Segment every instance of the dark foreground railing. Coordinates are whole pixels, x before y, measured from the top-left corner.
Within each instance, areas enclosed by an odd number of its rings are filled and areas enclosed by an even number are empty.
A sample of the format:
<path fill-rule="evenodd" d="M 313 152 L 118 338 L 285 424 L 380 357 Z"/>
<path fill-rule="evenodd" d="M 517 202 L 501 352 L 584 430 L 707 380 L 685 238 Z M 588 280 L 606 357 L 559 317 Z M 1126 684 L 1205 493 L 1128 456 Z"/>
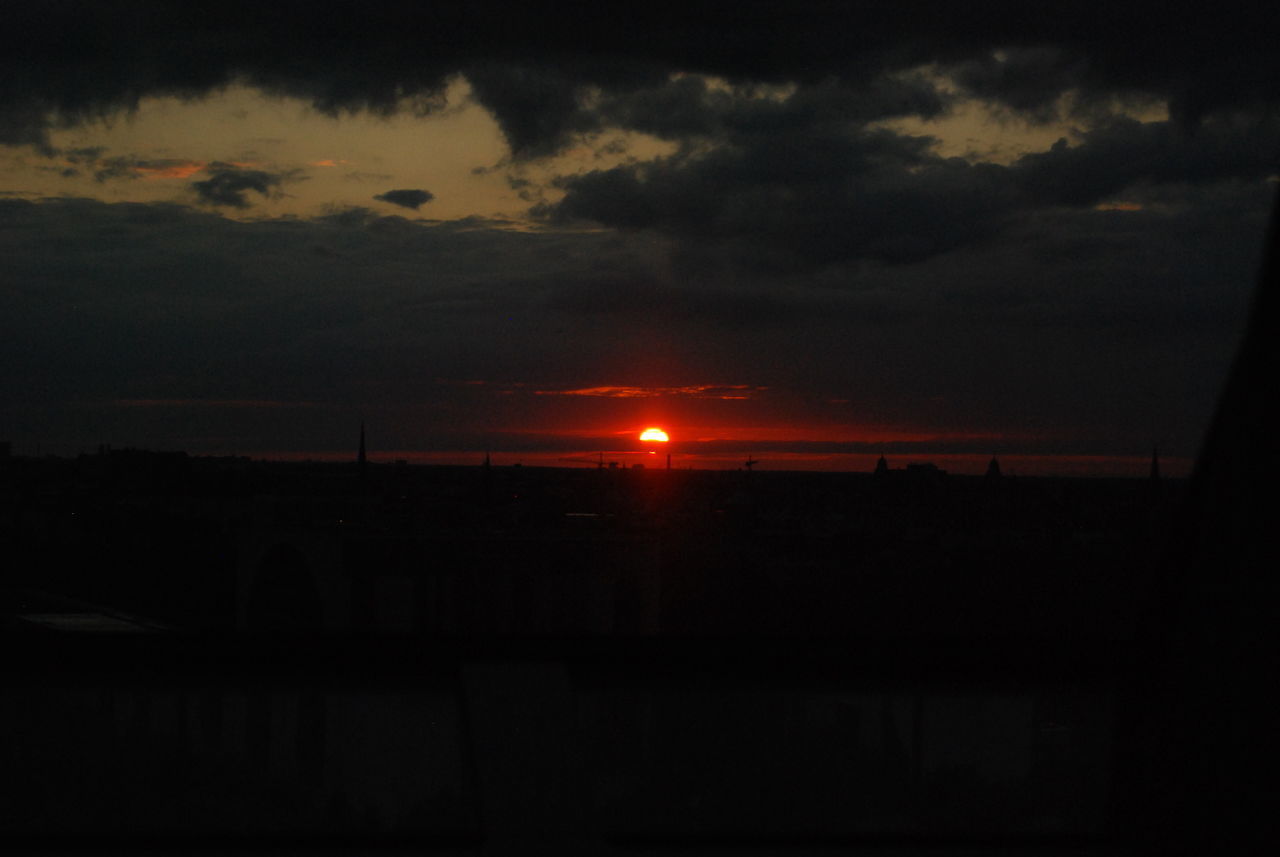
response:
<path fill-rule="evenodd" d="M 1118 774 L 1135 699 L 1129 691 L 1145 666 L 1133 645 L 1098 640 L 813 638 L 199 637 L 165 634 L 26 634 L 8 637 L 0 665 L 6 678 L 0 718 L 5 775 L 0 833 L 11 845 L 42 850 L 331 850 L 522 852 L 549 847 L 580 853 L 953 853 L 1099 853 L 1129 844 Z"/>

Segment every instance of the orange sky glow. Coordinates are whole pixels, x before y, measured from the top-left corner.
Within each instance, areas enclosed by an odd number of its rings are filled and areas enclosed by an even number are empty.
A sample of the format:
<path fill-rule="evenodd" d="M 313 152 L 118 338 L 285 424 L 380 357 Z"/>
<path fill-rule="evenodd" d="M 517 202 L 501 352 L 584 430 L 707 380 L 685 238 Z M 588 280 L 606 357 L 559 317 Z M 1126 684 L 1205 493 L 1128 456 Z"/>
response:
<path fill-rule="evenodd" d="M 186 161 L 184 162 L 159 164 L 153 165 L 137 165 L 132 168 L 134 172 L 144 179 L 185 179 L 201 171 L 208 165 L 204 162 Z"/>
<path fill-rule="evenodd" d="M 661 397 L 718 399 L 723 400 L 746 400 L 769 389 L 768 387 L 747 385 L 695 385 L 673 386 L 636 386 L 610 385 L 561 390 L 539 390 L 534 393 L 541 396 L 573 396 L 607 398 L 657 398 Z"/>

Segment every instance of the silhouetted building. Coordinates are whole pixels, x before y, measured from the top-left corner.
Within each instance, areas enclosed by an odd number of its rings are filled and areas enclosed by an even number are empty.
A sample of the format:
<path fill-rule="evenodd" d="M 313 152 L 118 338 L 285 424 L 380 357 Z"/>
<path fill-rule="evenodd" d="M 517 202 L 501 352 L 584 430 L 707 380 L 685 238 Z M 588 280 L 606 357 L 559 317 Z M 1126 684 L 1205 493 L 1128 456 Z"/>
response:
<path fill-rule="evenodd" d="M 177 490 L 184 485 L 190 474 L 190 460 L 186 452 L 178 451 L 157 451 L 133 449 L 112 449 L 109 445 L 100 444 L 95 455 L 81 454 L 77 460 L 77 470 L 80 478 L 95 483 L 135 491 L 153 492 Z"/>
<path fill-rule="evenodd" d="M 906 472 L 909 477 L 918 480 L 937 480 L 946 476 L 946 471 L 939 468 L 934 464 L 929 462 L 919 463 L 908 464 L 906 468 Z"/>
<path fill-rule="evenodd" d="M 885 476 L 889 471 L 888 463 L 885 457 L 881 455 L 878 460 L 875 468 L 874 475 L 879 476 Z"/>

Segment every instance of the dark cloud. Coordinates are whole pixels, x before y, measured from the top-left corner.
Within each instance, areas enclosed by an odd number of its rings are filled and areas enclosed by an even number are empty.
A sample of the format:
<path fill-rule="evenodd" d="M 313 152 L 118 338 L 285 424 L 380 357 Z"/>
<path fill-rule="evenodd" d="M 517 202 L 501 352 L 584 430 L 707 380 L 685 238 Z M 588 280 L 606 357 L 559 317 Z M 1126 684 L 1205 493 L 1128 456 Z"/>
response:
<path fill-rule="evenodd" d="M 468 68 L 467 77 L 478 100 L 493 111 L 514 156 L 519 159 L 552 154 L 568 145 L 574 134 L 599 129 L 599 121 L 591 112 L 581 108 L 579 100 L 579 83 L 554 70 L 507 65 L 489 64 Z"/>
<path fill-rule="evenodd" d="M 648 163 L 626 165 L 560 180 L 566 196 L 558 203 L 537 208 L 538 213 L 558 221 L 588 220 L 619 228 L 656 230 L 693 244 L 721 247 L 750 268 L 782 270 L 820 267 L 843 259 L 870 258 L 903 262 L 926 257 L 993 234 L 1011 214 L 1014 189 L 1003 168 L 940 158 L 929 153 L 930 139 L 879 132 L 848 133 L 819 125 L 797 126 L 789 133 L 732 135 L 720 147 L 707 152 L 689 151 Z"/>
<path fill-rule="evenodd" d="M 788 92 L 755 83 L 742 83 L 727 90 L 710 86 L 703 77 L 685 76 L 633 91 L 612 94 L 596 108 L 601 122 L 648 133 L 665 139 L 708 138 L 769 133 L 786 133 L 817 125 L 855 127 L 880 119 L 910 115 L 931 118 L 943 113 L 949 99 L 931 82 L 918 73 L 878 78 L 855 87 L 832 78 Z"/>
<path fill-rule="evenodd" d="M 1072 146 L 1063 138 L 1047 152 L 1027 154 L 1014 167 L 1019 186 L 1036 201 L 1053 204 L 1088 205 L 1139 184 L 1196 183 L 1232 178 L 1260 180 L 1280 169 L 1280 117 L 1273 115 L 1253 118 L 1221 117 L 1204 123 L 1194 129 L 1184 129 L 1171 122 L 1141 122 L 1131 119 L 1116 119 L 1084 134 L 1078 145 Z"/>
<path fill-rule="evenodd" d="M 1189 129 L 1172 121 L 1145 122 L 1114 116 L 1045 152 L 1027 154 L 1008 167 L 935 155 L 931 138 L 874 130 L 848 118 L 842 87 L 813 88 L 779 99 L 742 98 L 677 81 L 674 85 L 693 102 L 717 101 L 719 109 L 686 110 L 705 119 L 698 129 L 712 144 L 683 146 L 673 156 L 560 178 L 561 201 L 535 205 L 534 214 L 558 223 L 589 221 L 620 229 L 656 231 L 680 241 L 686 260 L 713 254 L 738 267 L 762 271 L 812 270 L 855 258 L 907 263 L 999 237 L 1007 226 L 1043 206 L 1091 206 L 1127 192 L 1169 184 L 1184 186 L 1233 179 L 1259 181 L 1280 171 L 1280 117 L 1273 114 L 1214 116 Z"/>
<path fill-rule="evenodd" d="M 419 189 L 397 189 L 373 196 L 375 200 L 385 202 L 402 207 L 417 210 L 424 204 L 434 199 L 434 195 L 427 191 Z"/>
<path fill-rule="evenodd" d="M 76 164 L 91 163 L 97 160 L 107 150 L 103 147 L 99 146 L 94 146 L 90 147 L 82 147 L 67 149 L 60 152 L 61 156 L 68 161 Z"/>
<path fill-rule="evenodd" d="M 94 177 L 96 181 L 101 182 L 117 179 L 134 179 L 140 177 L 134 168 L 138 163 L 137 159 L 126 156 L 105 159 L 97 163 L 97 167 L 94 171 Z"/>
<path fill-rule="evenodd" d="M 952 69 L 956 80 L 972 94 L 1002 104 L 1023 117 L 1042 121 L 1057 118 L 1057 102 L 1063 93 L 1079 85 L 1087 70 L 1085 58 L 1049 44 L 1030 47 L 1018 47 L 1002 50 L 957 64 Z"/>
<path fill-rule="evenodd" d="M 332 115 L 356 111 L 436 110 L 452 74 L 466 72 L 480 101 L 493 110 L 516 158 L 553 152 L 607 119 L 670 135 L 693 133 L 709 119 L 683 107 L 702 96 L 690 82 L 669 90 L 662 86 L 672 72 L 716 75 L 740 84 L 795 83 L 808 87 L 836 81 L 864 103 L 861 116 L 902 110 L 929 116 L 938 99 L 922 81 L 902 81 L 898 74 L 927 64 L 956 74 L 965 90 L 1031 117 L 1046 116 L 1061 93 L 1077 90 L 1088 104 L 1123 96 L 1169 101 L 1179 124 L 1195 124 L 1207 116 L 1280 103 L 1280 60 L 1272 42 L 1278 13 L 1217 6 L 1169 12 L 1165 4 L 1081 2 L 1046 9 L 1010 3 L 983 4 L 978 10 L 949 3 L 794 3 L 783 15 L 773 3 L 740 2 L 729 15 L 720 4 L 696 2 L 617 15 L 585 3 L 564 4 L 552 16 L 536 5 L 507 2 L 333 3 L 321 15 L 304 2 L 254 3 L 233 1 L 174 13 L 167 3 L 65 2 L 7 9 L 0 73 L 0 143 L 48 145 L 47 130 L 128 111 L 149 95 L 197 97 L 240 79 L 271 93 L 299 98 Z"/>
<path fill-rule="evenodd" d="M 279 193 L 281 187 L 286 180 L 299 180 L 299 176 L 292 173 L 284 173 L 244 168 L 220 162 L 213 162 L 207 166 L 208 179 L 192 182 L 191 186 L 200 201 L 208 205 L 230 207 L 240 209 L 248 208 L 251 204 L 246 194 L 252 190 L 265 197 L 270 197 Z"/>

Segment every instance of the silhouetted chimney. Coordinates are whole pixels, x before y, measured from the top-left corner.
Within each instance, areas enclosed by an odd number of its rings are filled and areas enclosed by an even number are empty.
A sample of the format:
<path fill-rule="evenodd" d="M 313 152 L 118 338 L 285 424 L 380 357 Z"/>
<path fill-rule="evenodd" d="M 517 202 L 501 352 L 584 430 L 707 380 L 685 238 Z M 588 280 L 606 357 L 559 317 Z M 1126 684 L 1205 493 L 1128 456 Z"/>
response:
<path fill-rule="evenodd" d="M 997 457 L 993 455 L 992 459 L 990 461 L 985 474 L 985 478 L 990 481 L 994 481 L 1001 478 L 1001 472 Z"/>

